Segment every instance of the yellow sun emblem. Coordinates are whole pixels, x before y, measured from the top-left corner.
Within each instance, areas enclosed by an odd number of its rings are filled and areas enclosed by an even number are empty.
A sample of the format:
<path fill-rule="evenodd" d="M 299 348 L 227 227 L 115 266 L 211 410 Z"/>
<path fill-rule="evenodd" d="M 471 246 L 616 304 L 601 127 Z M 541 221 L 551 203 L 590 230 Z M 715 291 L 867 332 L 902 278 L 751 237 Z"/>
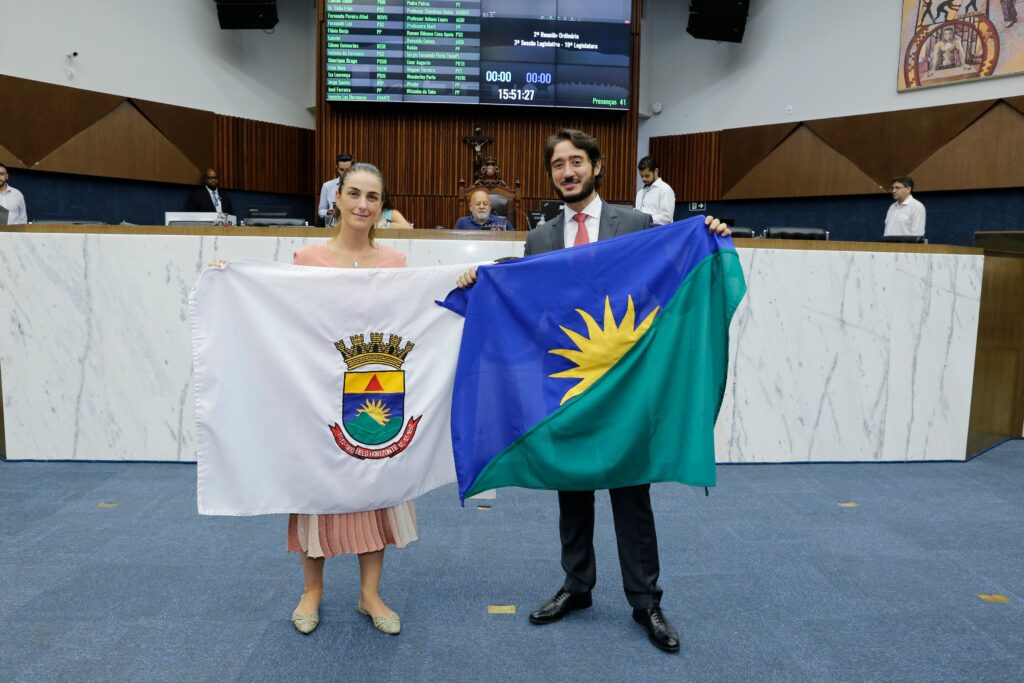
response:
<path fill-rule="evenodd" d="M 367 400 L 357 411 L 357 416 L 361 413 L 365 413 L 377 422 L 382 425 L 386 424 L 390 418 L 390 411 L 388 407 L 384 405 L 383 401 L 377 400 Z"/>
<path fill-rule="evenodd" d="M 587 338 L 561 325 L 561 329 L 579 349 L 552 349 L 549 353 L 561 356 L 573 362 L 575 367 L 549 376 L 553 378 L 580 379 L 562 398 L 561 404 L 582 393 L 590 387 L 622 357 L 650 327 L 661 306 L 657 307 L 634 329 L 635 313 L 632 297 L 628 297 L 627 309 L 620 324 L 616 324 L 609 299 L 606 295 L 604 310 L 604 324 L 602 328 L 589 313 L 580 309 L 575 309 L 587 325 Z"/>

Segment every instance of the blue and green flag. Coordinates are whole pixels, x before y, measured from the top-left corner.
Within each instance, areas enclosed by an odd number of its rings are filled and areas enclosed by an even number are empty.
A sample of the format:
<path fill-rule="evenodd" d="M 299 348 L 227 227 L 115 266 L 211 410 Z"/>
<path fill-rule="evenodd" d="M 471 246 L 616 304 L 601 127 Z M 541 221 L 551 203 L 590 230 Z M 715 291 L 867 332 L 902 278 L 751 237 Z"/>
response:
<path fill-rule="evenodd" d="M 591 490 L 667 481 L 707 487 L 715 484 L 713 431 L 726 383 L 730 321 L 747 288 L 732 240 L 708 234 L 702 216 L 574 248 L 554 251 L 479 269 L 475 286 L 450 293 L 443 305 L 465 318 L 452 402 L 452 437 L 461 499 L 492 488 L 510 486 L 558 490 Z"/>

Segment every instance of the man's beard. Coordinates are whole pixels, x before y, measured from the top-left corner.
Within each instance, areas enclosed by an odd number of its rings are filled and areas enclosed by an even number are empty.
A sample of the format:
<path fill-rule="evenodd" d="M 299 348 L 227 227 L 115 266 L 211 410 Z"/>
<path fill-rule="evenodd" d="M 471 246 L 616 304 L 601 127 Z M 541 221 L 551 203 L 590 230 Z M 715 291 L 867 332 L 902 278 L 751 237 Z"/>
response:
<path fill-rule="evenodd" d="M 480 224 L 485 223 L 489 219 L 490 215 L 490 211 L 477 211 L 472 214 L 475 221 Z"/>
<path fill-rule="evenodd" d="M 571 195 L 565 193 L 560 186 L 556 186 L 556 190 L 559 194 L 565 203 L 574 203 L 587 198 L 596 190 L 596 176 L 592 176 L 589 180 L 582 184 L 579 191 Z"/>

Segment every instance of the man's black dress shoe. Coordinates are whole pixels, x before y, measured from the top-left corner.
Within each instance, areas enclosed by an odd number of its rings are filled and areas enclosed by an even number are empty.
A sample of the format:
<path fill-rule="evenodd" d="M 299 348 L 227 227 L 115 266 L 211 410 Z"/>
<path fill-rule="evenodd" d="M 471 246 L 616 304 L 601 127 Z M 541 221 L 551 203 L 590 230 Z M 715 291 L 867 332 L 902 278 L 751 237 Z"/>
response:
<path fill-rule="evenodd" d="M 556 595 L 530 614 L 528 619 L 535 624 L 545 624 L 554 622 L 559 620 L 569 613 L 576 610 L 591 607 L 592 599 L 590 592 L 573 594 L 568 592 L 563 589 L 559 589 Z"/>
<path fill-rule="evenodd" d="M 667 619 L 659 606 L 659 608 L 633 609 L 633 620 L 645 627 L 653 644 L 662 650 L 669 652 L 678 652 L 680 648 L 679 636 L 676 630 Z"/>

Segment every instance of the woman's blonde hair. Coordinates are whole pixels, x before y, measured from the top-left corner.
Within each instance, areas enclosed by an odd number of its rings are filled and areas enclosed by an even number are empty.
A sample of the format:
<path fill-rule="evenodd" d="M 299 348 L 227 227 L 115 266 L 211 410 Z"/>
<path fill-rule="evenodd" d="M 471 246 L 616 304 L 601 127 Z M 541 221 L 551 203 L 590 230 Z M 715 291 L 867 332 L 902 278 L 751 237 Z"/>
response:
<path fill-rule="evenodd" d="M 340 181 L 338 191 L 339 197 L 343 190 L 346 181 L 350 176 L 359 172 L 364 172 L 369 173 L 375 176 L 380 180 L 382 192 L 381 195 L 381 210 L 383 210 L 385 198 L 387 195 L 385 183 L 382 173 L 375 165 L 364 162 L 358 162 L 353 164 L 350 168 L 346 170 Z M 341 227 L 340 217 L 340 208 L 336 202 L 333 213 L 333 220 L 338 232 Z M 373 246 L 376 229 L 376 220 L 369 230 L 368 237 L 370 245 Z"/>

